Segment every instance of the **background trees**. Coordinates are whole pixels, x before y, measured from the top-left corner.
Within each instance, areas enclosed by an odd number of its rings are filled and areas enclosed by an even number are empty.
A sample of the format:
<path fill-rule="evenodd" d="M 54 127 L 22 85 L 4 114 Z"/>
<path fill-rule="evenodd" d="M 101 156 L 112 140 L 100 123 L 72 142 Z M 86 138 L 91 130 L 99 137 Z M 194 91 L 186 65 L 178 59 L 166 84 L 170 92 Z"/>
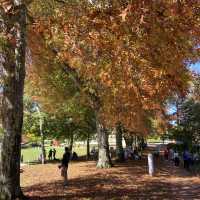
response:
<path fill-rule="evenodd" d="M 180 113 L 180 119 L 179 124 L 174 125 L 173 128 L 171 128 L 166 136 L 166 138 L 174 139 L 177 141 L 181 142 L 186 146 L 184 147 L 188 147 L 192 148 L 192 146 L 198 145 L 200 141 L 200 131 L 199 116 L 200 106 L 199 102 L 196 102 L 192 99 L 187 99 L 181 104 Z"/>
<path fill-rule="evenodd" d="M 51 113 L 64 107 L 61 117 L 71 112 L 67 109 L 69 104 L 83 105 L 92 110 L 95 115 L 99 146 L 99 156 L 98 167 L 109 167 L 111 163 L 109 157 L 107 128 L 112 128 L 119 122 L 131 133 L 147 134 L 149 130 L 149 118 L 156 119 L 164 126 L 166 119 L 166 100 L 173 95 L 184 96 L 187 92 L 190 75 L 187 65 L 199 60 L 200 24 L 199 7 L 200 1 L 150 1 L 144 0 L 128 1 L 65 1 L 51 0 L 19 1 L 2 0 L 0 6 L 0 58 L 2 93 L 2 102 L 1 106 L 2 116 L 3 138 L 0 169 L 1 178 L 0 180 L 1 198 L 13 199 L 21 194 L 19 183 L 20 153 L 20 147 L 23 112 L 23 105 L 22 101 L 25 71 L 25 39 L 27 11 L 29 16 L 32 15 L 33 22 L 28 28 L 28 44 L 31 57 L 27 67 L 29 74 L 27 88 L 30 84 L 35 86 L 35 90 L 30 89 L 33 100 L 39 102 Z M 80 124 L 84 127 L 85 123 L 81 124 L 79 119 L 75 115 L 69 129 L 75 126 L 77 131 Z M 183 121 L 188 127 L 188 120 L 196 119 L 196 114 L 191 118 L 186 114 Z M 182 109 L 194 111 L 196 104 Z M 28 11 L 24 3 L 29 3 Z M 75 134 L 71 134 L 72 142 Z"/>
<path fill-rule="evenodd" d="M 56 106 L 57 107 L 50 111 L 46 108 L 40 108 L 40 113 L 37 112 L 36 107 L 35 109 L 36 104 L 31 98 L 26 96 L 24 100 L 25 105 L 24 118 L 24 122 L 23 131 L 26 136 L 29 137 L 33 136 L 34 138 L 38 138 L 38 142 L 41 136 L 40 133 L 40 120 L 42 120 L 42 131 L 44 135 L 44 139 L 54 139 L 63 140 L 67 139 L 69 142 L 70 149 L 72 149 L 74 141 L 88 141 L 88 153 L 89 151 L 89 141 L 94 135 L 96 129 L 95 118 L 93 110 L 85 105 L 81 105 L 74 101 L 74 100 L 63 102 L 60 107 Z"/>
<path fill-rule="evenodd" d="M 131 132 L 148 133 L 149 129 L 149 118 L 158 118 L 160 124 L 164 125 L 166 120 L 165 111 L 166 101 L 168 97 L 178 94 L 185 95 L 187 91 L 190 74 L 187 68 L 187 64 L 199 60 L 199 54 L 198 46 L 199 40 L 199 16 L 197 11 L 199 4 L 198 0 L 192 3 L 184 1 L 165 1 L 161 2 L 155 1 L 134 1 L 104 2 L 96 1 L 92 3 L 87 1 L 76 1 L 72 3 L 71 1 L 46 1 L 45 3 L 40 0 L 32 4 L 30 8 L 37 21 L 34 25 L 34 34 L 31 38 L 38 37 L 43 41 L 42 46 L 46 48 L 45 52 L 40 52 L 51 58 L 45 66 L 44 71 L 52 73 L 53 69 L 48 68 L 50 60 L 60 68 L 65 69 L 65 73 L 73 77 L 73 81 L 78 82 L 80 91 L 86 96 L 86 100 L 95 111 L 99 129 L 97 130 L 106 130 L 107 127 L 113 127 L 117 122 L 121 122 Z M 99 139 L 105 139 L 99 143 L 106 144 L 106 134 L 101 131 Z M 32 44 L 32 50 L 33 58 L 37 58 L 37 54 L 34 53 L 34 47 Z M 106 150 L 107 146 L 104 150 L 104 154 L 107 155 Z M 105 155 L 106 163 L 109 159 Z M 101 137 L 102 133 L 105 137 Z"/>
<path fill-rule="evenodd" d="M 191 147 L 196 145 L 198 145 L 200 141 L 200 137 L 199 132 L 200 134 L 199 114 L 200 110 L 199 95 L 199 77 L 197 74 L 193 74 L 193 79 L 191 83 L 190 91 L 187 96 L 183 97 L 180 97 L 176 96 L 176 97 L 171 99 L 173 104 L 170 106 L 174 108 L 174 112 L 172 114 L 171 127 L 166 135 L 164 135 L 165 138 L 176 139 L 174 140 L 180 141 L 187 147 L 193 148 Z"/>
<path fill-rule="evenodd" d="M 38 101 L 51 113 L 62 105 L 65 109 L 71 101 L 88 107 L 94 111 L 99 142 L 99 159 L 98 166 L 103 167 L 110 166 L 107 129 L 115 126 L 119 121 L 129 132 L 147 134 L 149 129 L 148 122 L 150 117 L 157 118 L 164 124 L 165 120 L 165 103 L 167 98 L 176 94 L 184 96 L 187 91 L 190 75 L 187 68 L 188 64 L 199 60 L 199 42 L 200 38 L 199 1 L 143 1 L 139 0 L 133 1 L 89 1 L 83 0 L 79 1 L 37 0 L 33 1 L 3 0 L 0 5 L 0 58 L 2 93 L 1 109 L 2 113 L 3 140 L 2 144 L 0 168 L 0 186 L 2 199 L 12 199 L 21 195 L 19 183 L 20 153 L 20 148 L 23 113 L 23 93 L 25 72 L 26 22 L 28 10 L 28 16 L 32 15 L 33 22 L 28 29 L 28 44 L 31 56 L 28 69 L 30 85 L 36 86 L 33 92 L 34 101 Z M 73 121 L 68 128 L 81 125 L 80 120 L 73 115 Z M 196 114 L 191 118 L 184 118 L 183 122 L 188 126 L 188 121 L 197 118 Z M 197 104 L 185 108 L 192 110 Z M 25 3 L 29 3 L 27 11 Z M 64 114 L 70 111 L 64 110 Z M 73 133 L 70 140 L 73 141 Z"/>

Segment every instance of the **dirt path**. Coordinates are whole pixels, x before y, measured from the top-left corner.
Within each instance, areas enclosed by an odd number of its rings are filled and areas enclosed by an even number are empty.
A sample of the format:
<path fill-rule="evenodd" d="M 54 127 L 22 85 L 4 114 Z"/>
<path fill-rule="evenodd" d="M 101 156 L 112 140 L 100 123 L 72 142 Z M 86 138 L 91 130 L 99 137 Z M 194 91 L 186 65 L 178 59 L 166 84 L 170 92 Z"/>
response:
<path fill-rule="evenodd" d="M 146 159 L 139 161 L 132 161 L 122 164 L 116 164 L 113 168 L 104 170 L 96 169 L 94 161 L 85 162 L 71 163 L 69 169 L 69 185 L 65 189 L 62 185 L 62 182 L 59 171 L 56 164 L 48 164 L 44 166 L 40 165 L 30 166 L 25 166 L 22 176 L 22 183 L 24 192 L 30 196 L 32 200 L 40 199 L 47 200 L 75 199 L 90 200 L 105 200 L 110 199 L 115 200 L 119 199 L 128 200 L 139 199 L 143 200 L 154 199 L 165 200 L 181 199 L 179 200 L 188 199 L 188 200 L 195 199 L 200 199 L 200 178 L 191 176 L 182 169 L 174 167 L 173 164 L 161 162 L 157 164 L 157 171 L 155 177 L 149 177 L 147 174 L 147 166 Z"/>

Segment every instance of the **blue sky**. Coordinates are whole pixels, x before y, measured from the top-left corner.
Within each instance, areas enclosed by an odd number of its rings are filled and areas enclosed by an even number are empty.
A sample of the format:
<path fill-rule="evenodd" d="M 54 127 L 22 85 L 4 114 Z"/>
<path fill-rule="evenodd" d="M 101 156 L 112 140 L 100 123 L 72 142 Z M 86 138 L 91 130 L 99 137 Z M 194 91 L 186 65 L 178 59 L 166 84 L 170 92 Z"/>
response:
<path fill-rule="evenodd" d="M 200 74 L 200 62 L 197 63 L 189 66 L 191 70 L 195 72 Z M 168 110 L 168 114 L 174 114 L 172 113 L 176 112 L 176 107 L 174 106 L 170 106 Z"/>
<path fill-rule="evenodd" d="M 190 66 L 191 70 L 196 72 L 199 73 L 200 73 L 200 62 L 197 63 Z"/>

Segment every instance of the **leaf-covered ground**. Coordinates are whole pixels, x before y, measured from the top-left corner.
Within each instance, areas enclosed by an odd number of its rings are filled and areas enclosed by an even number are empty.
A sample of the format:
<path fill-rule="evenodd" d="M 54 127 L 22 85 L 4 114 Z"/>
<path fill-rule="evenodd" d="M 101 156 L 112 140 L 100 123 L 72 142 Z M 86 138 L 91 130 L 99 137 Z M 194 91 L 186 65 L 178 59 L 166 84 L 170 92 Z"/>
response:
<path fill-rule="evenodd" d="M 141 161 L 130 161 L 123 164 L 116 164 L 113 168 L 104 170 L 96 169 L 94 161 L 71 163 L 69 167 L 69 184 L 67 187 L 63 187 L 59 169 L 57 168 L 58 164 L 53 164 L 25 166 L 23 167 L 24 171 L 22 174 L 22 184 L 24 193 L 30 196 L 32 200 L 50 200 L 81 199 L 88 200 L 92 199 L 97 200 L 105 200 L 110 199 L 114 200 L 121 199 L 131 199 L 129 200 L 138 199 L 157 199 L 161 200 L 166 199 L 200 199 L 200 178 L 191 176 L 191 175 L 183 170 L 184 169 L 174 167 L 172 163 L 162 162 L 157 163 L 157 169 L 155 177 L 149 177 L 147 174 L 146 158 Z"/>

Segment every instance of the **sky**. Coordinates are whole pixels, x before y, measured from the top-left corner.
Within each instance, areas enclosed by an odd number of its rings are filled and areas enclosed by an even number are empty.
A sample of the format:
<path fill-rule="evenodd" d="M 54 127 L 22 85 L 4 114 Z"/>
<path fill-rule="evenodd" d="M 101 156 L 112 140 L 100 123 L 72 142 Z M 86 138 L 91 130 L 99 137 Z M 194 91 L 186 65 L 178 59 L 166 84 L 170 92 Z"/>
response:
<path fill-rule="evenodd" d="M 195 63 L 197 64 L 190 65 L 191 72 L 192 71 L 193 71 L 200 74 L 200 62 Z M 174 114 L 172 113 L 176 112 L 176 107 L 174 106 L 170 106 L 168 110 L 168 114 Z"/>
<path fill-rule="evenodd" d="M 190 66 L 191 70 L 197 72 L 195 73 L 200 73 L 200 62 L 197 63 Z"/>

